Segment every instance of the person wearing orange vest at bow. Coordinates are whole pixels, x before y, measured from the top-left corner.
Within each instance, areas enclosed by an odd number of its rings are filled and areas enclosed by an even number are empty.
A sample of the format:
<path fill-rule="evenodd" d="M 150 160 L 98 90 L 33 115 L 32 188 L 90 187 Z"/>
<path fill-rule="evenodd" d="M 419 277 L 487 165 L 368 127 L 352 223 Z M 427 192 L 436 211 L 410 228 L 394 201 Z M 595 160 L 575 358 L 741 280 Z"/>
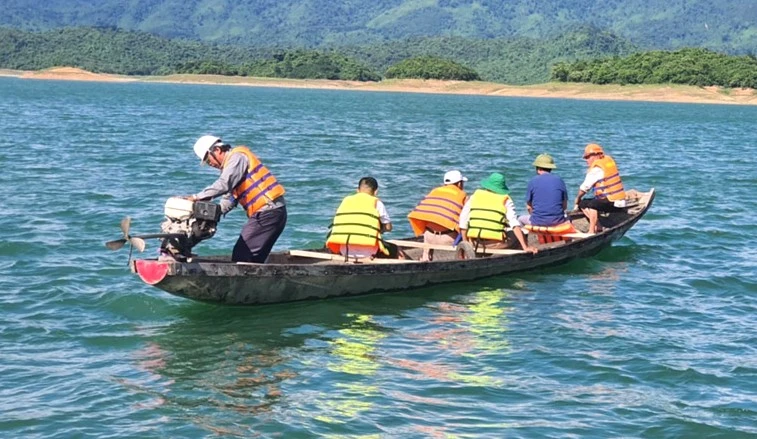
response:
<path fill-rule="evenodd" d="M 443 185 L 432 190 L 415 208 L 407 217 L 416 236 L 424 235 L 424 243 L 439 245 L 453 245 L 459 233 L 459 217 L 468 195 L 463 190 L 464 183 L 468 180 L 459 170 L 453 170 L 444 174 Z M 421 261 L 433 261 L 433 249 L 424 248 Z"/>
<path fill-rule="evenodd" d="M 536 248 L 528 245 L 527 241 L 522 232 L 520 223 L 517 218 L 514 204 L 509 194 L 509 190 L 504 175 L 500 173 L 493 173 L 480 183 L 481 188 L 476 190 L 466 202 L 460 215 L 459 225 L 462 239 L 473 244 L 477 247 L 480 245 L 486 248 L 495 249 L 507 248 L 511 241 L 508 236 L 507 227 L 511 228 L 513 234 L 524 251 L 532 253 L 539 252 Z"/>
<path fill-rule="evenodd" d="M 232 252 L 232 261 L 243 262 L 264 263 L 269 255 L 274 244 L 285 228 L 287 217 L 286 203 L 284 199 L 285 189 L 256 156 L 245 146 L 232 147 L 223 143 L 219 137 L 207 135 L 197 140 L 193 150 L 202 162 L 222 171 L 220 177 L 212 184 L 197 194 L 187 197 L 192 201 L 209 200 L 223 195 L 220 205 L 224 215 L 238 205 L 244 209 L 248 217 Z"/>
<path fill-rule="evenodd" d="M 378 257 L 386 257 L 395 258 L 401 255 L 397 247 L 383 240 L 382 233 L 391 231 L 393 227 L 387 211 L 383 202 L 377 198 L 378 190 L 378 183 L 374 177 L 364 177 L 359 180 L 357 192 L 344 198 L 336 212 L 326 244 L 326 247 L 334 253 L 360 259 Z"/>
<path fill-rule="evenodd" d="M 574 210 L 579 208 L 589 220 L 589 233 L 596 233 L 598 229 L 598 212 L 614 212 L 621 211 L 625 206 L 625 192 L 616 163 L 610 156 L 605 154 L 603 149 L 599 144 L 590 143 L 585 148 L 583 156 L 589 167 L 584 181 L 580 186 L 575 202 Z M 594 198 L 588 199 L 582 199 L 590 190 L 594 190 Z"/>

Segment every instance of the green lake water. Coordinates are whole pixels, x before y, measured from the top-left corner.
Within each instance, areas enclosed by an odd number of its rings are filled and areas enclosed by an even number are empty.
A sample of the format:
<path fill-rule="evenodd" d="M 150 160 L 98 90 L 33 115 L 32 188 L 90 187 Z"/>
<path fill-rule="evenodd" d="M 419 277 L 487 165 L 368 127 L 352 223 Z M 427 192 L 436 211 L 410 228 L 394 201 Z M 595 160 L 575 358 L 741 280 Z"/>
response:
<path fill-rule="evenodd" d="M 0 183 L 5 192 L 0 223 L 0 436 L 9 438 L 322 437 L 460 438 L 757 437 L 757 253 L 754 246 L 757 205 L 757 107 L 538 99 L 211 86 L 40 81 L 0 78 Z M 520 214 L 535 155 L 552 153 L 573 198 L 585 171 L 581 153 L 586 142 L 600 142 L 617 161 L 627 187 L 658 190 L 653 209 L 621 240 L 595 257 L 544 270 L 408 292 L 260 307 L 224 307 L 183 300 L 146 285 L 127 270 L 128 251 L 110 252 L 102 244 L 119 236 L 118 221 L 129 214 L 134 233 L 157 233 L 167 197 L 197 192 L 217 177 L 217 170 L 200 166 L 191 149 L 195 138 L 211 132 L 231 143 L 249 145 L 288 189 L 289 223 L 275 249 L 320 246 L 339 201 L 366 175 L 375 176 L 395 227 L 392 239 L 411 235 L 405 215 L 448 169 L 459 168 L 470 178 L 469 191 L 491 171 L 505 172 Z M 222 220 L 218 234 L 194 249 L 204 255 L 230 252 L 245 218 L 239 210 Z M 146 253 L 153 257 L 158 243 L 151 242 Z"/>

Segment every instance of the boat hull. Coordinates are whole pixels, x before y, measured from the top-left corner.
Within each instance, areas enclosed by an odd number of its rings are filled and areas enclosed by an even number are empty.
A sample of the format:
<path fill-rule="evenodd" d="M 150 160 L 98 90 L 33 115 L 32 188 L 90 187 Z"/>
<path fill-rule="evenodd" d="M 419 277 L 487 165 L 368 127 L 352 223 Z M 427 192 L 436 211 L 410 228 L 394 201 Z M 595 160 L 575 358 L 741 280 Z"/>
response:
<path fill-rule="evenodd" d="M 259 264 L 233 263 L 226 258 L 196 258 L 190 262 L 148 260 L 133 260 L 130 267 L 147 283 L 175 295 L 194 300 L 235 305 L 267 304 L 405 290 L 446 283 L 467 281 L 561 264 L 573 259 L 592 256 L 622 237 L 644 214 L 650 206 L 654 194 L 653 190 L 644 207 L 603 232 L 590 237 L 547 247 L 535 254 L 523 253 L 462 260 L 453 259 L 444 261 L 424 262 L 412 261 L 388 264 L 368 263 L 310 263 L 286 256 L 286 252 L 271 256 L 273 263 Z M 277 264 L 277 259 L 287 262 Z"/>

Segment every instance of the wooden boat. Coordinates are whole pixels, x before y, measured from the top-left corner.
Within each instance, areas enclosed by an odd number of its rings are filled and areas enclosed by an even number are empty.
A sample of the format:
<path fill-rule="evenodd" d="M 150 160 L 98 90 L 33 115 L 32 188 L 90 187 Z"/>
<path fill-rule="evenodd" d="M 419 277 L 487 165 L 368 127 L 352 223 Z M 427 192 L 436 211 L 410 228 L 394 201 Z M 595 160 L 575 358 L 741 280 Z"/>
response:
<path fill-rule="evenodd" d="M 373 293 L 400 291 L 437 284 L 466 281 L 561 264 L 575 258 L 592 256 L 623 236 L 651 207 L 655 194 L 653 189 L 648 192 L 630 191 L 636 195 L 631 205 L 622 211 L 600 216 L 601 232 L 596 234 L 580 233 L 573 234 L 568 241 L 537 245 L 534 235 L 528 238 L 540 250 L 535 254 L 509 249 L 483 251 L 470 259 L 459 259 L 457 247 L 435 246 L 434 262 L 418 262 L 425 244 L 417 239 L 393 241 L 408 255 L 409 259 L 345 260 L 345 256 L 329 254 L 326 249 L 306 250 L 291 250 L 271 253 L 266 264 L 232 263 L 229 256 L 195 257 L 183 262 L 148 259 L 131 260 L 130 267 L 144 282 L 177 296 L 200 301 L 239 305 L 268 304 Z M 586 230 L 589 226 L 581 214 L 571 214 L 571 219 L 578 230 Z"/>

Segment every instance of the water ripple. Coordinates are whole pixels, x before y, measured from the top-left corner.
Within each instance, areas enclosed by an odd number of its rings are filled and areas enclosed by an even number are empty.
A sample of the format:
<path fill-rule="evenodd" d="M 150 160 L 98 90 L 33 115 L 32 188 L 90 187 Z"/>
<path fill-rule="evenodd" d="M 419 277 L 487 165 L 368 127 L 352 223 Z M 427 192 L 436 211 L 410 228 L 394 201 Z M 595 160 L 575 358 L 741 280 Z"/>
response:
<path fill-rule="evenodd" d="M 756 251 L 748 239 L 757 227 L 749 215 L 756 208 L 752 131 L 757 109 L 741 107 L 394 94 L 177 85 L 76 83 L 0 78 L 2 185 L 8 189 L 0 222 L 6 233 L 0 243 L 0 342 L 0 430 L 13 437 L 549 437 L 754 437 L 757 392 Z M 336 206 L 364 175 L 375 175 L 399 237 L 411 234 L 404 215 L 451 167 L 464 170 L 471 190 L 491 171 L 505 172 L 519 211 L 535 154 L 551 152 L 573 195 L 584 174 L 580 153 L 585 142 L 599 141 L 615 156 L 629 187 L 658 189 L 654 209 L 613 247 L 592 258 L 515 276 L 424 289 L 410 293 L 242 309 L 186 302 L 143 285 L 128 272 L 126 252 L 106 252 L 102 242 L 119 237 L 120 219 L 129 214 L 134 232 L 156 232 L 166 197 L 195 192 L 217 178 L 216 170 L 200 167 L 190 148 L 196 136 L 210 132 L 252 147 L 286 186 L 291 217 L 277 248 L 321 246 Z M 196 248 L 202 254 L 228 253 L 245 218 L 234 212 L 223 220 L 217 236 Z"/>

